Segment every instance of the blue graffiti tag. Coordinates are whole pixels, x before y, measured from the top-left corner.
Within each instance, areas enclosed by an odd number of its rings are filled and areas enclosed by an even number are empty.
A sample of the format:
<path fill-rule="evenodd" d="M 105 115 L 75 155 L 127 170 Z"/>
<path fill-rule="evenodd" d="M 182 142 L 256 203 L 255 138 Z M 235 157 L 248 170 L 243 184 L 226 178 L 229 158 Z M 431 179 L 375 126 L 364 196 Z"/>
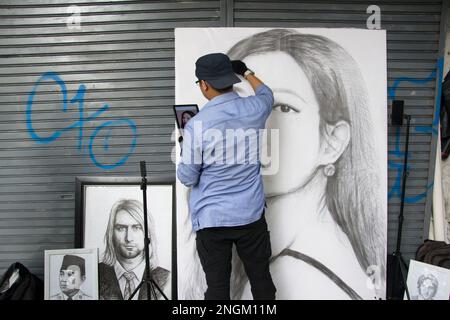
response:
<path fill-rule="evenodd" d="M 401 198 L 401 187 L 402 177 L 404 166 L 403 160 L 404 156 L 404 152 L 400 150 L 400 128 L 396 128 L 396 134 L 395 151 L 389 151 L 388 153 L 398 158 L 398 160 L 394 161 L 388 161 L 389 168 L 396 171 L 396 175 L 394 183 L 388 193 L 388 200 L 394 197 Z M 427 190 L 424 192 L 414 196 L 405 196 L 405 203 L 418 203 L 421 199 L 425 198 L 428 191 L 430 189 L 433 187 L 433 182 L 427 186 Z M 407 168 L 410 169 L 410 165 L 408 165 Z"/>
<path fill-rule="evenodd" d="M 401 187 L 402 175 L 404 168 L 403 160 L 405 153 L 400 150 L 400 128 L 396 128 L 395 138 L 396 136 L 395 151 L 389 151 L 389 154 L 398 158 L 396 161 L 388 161 L 389 168 L 396 171 L 396 177 L 393 185 L 388 194 L 388 199 L 395 197 L 401 198 Z M 443 67 L 443 58 L 440 58 L 437 65 L 438 69 L 438 75 L 439 79 L 437 91 L 438 97 L 436 100 L 434 120 L 432 126 L 424 127 L 414 127 L 415 132 L 438 134 L 438 129 L 440 109 L 441 87 Z M 396 91 L 401 82 L 407 82 L 421 84 L 425 84 L 436 79 L 436 70 L 434 70 L 424 79 L 417 79 L 406 77 L 401 77 L 395 80 L 392 87 L 388 89 L 390 99 L 394 100 L 396 96 Z M 405 203 L 416 203 L 425 198 L 428 192 L 433 186 L 433 182 L 427 185 L 426 191 L 414 196 L 405 196 Z M 410 166 L 408 165 L 407 169 L 409 170 Z"/>
<path fill-rule="evenodd" d="M 91 115 L 86 117 L 84 113 L 84 99 L 86 91 L 85 85 L 81 84 L 78 89 L 76 94 L 68 103 L 67 92 L 67 88 L 65 83 L 56 72 L 45 72 L 36 82 L 28 97 L 26 112 L 26 120 L 28 132 L 31 138 L 39 144 L 48 144 L 58 139 L 65 132 L 78 128 L 78 150 L 83 150 L 83 129 L 85 123 L 96 119 L 102 114 L 109 109 L 109 106 L 106 104 Z M 134 151 L 136 146 L 137 136 L 137 129 L 136 124 L 132 120 L 124 118 L 124 119 L 113 120 L 107 121 L 98 126 L 90 136 L 88 144 L 89 156 L 92 162 L 98 167 L 102 169 L 112 169 L 123 165 Z M 59 86 L 62 96 L 62 108 L 63 112 L 67 112 L 68 104 L 78 104 L 79 119 L 63 129 L 55 131 L 48 136 L 42 136 L 37 134 L 33 126 L 33 122 L 32 118 L 34 97 L 40 84 L 47 80 L 53 81 Z M 104 164 L 97 160 L 93 148 L 95 139 L 102 130 L 107 129 L 107 133 L 104 139 L 104 149 L 106 152 L 109 148 L 109 141 L 112 131 L 111 127 L 120 126 L 125 126 L 131 129 L 133 138 L 128 152 L 117 161 L 111 164 Z"/>
<path fill-rule="evenodd" d="M 434 119 L 432 125 L 432 126 L 419 127 L 415 129 L 418 132 L 437 134 L 435 135 L 439 134 L 438 133 L 440 117 L 441 97 L 442 91 L 443 69 L 444 67 L 444 60 L 445 59 L 441 58 L 438 61 L 438 78 L 437 97 L 436 101 Z"/>

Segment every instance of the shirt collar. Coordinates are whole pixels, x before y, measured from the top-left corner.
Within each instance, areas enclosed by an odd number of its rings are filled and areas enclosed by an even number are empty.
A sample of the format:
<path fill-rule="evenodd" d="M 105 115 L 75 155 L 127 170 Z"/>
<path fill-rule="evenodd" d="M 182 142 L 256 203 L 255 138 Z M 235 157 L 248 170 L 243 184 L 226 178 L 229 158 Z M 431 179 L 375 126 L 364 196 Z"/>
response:
<path fill-rule="evenodd" d="M 63 300 L 68 300 L 69 296 L 67 295 L 63 292 L 61 292 L 62 294 Z M 75 296 L 74 294 L 73 298 Z"/>
<path fill-rule="evenodd" d="M 232 91 L 232 92 L 225 93 L 217 96 L 210 100 L 202 109 L 217 105 L 222 104 L 235 99 L 238 98 L 239 98 L 239 96 L 236 92 Z"/>
<path fill-rule="evenodd" d="M 72 300 L 75 300 L 77 296 L 81 293 L 81 289 L 80 289 L 72 296 Z M 61 292 L 63 299 L 64 300 L 68 300 L 69 298 L 70 297 L 63 292 Z"/>
<path fill-rule="evenodd" d="M 120 279 L 123 275 L 124 273 L 132 271 L 139 280 L 141 279 L 145 269 L 145 264 L 143 259 L 140 264 L 135 267 L 135 268 L 131 270 L 127 270 L 123 268 L 123 267 L 117 260 L 115 264 L 114 263 L 114 268 L 117 279 Z"/>

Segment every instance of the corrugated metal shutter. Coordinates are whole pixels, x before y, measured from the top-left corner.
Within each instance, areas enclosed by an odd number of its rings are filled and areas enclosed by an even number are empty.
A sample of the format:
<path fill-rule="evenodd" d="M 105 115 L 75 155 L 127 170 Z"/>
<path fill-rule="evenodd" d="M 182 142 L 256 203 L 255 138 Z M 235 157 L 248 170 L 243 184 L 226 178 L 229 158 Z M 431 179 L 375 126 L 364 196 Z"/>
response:
<path fill-rule="evenodd" d="M 405 258 L 412 258 L 417 247 L 423 240 L 423 234 L 428 232 L 428 226 L 424 232 L 425 211 L 429 214 L 431 207 L 431 199 L 420 195 L 427 192 L 427 188 L 434 176 L 434 153 L 430 153 L 432 140 L 437 138 L 430 133 L 421 131 L 432 125 L 434 112 L 436 84 L 434 77 L 426 81 L 436 68 L 439 51 L 440 29 L 442 2 L 437 0 L 425 1 L 405 1 L 401 0 L 387 1 L 261 1 L 235 0 L 234 5 L 234 27 L 336 27 L 367 28 L 366 21 L 370 14 L 365 13 L 369 5 L 378 5 L 381 10 L 381 28 L 387 30 L 388 86 L 392 87 L 396 80 L 406 77 L 418 80 L 414 82 L 400 82 L 395 93 L 395 99 L 405 100 L 405 112 L 413 116 L 413 124 L 410 137 L 410 173 L 407 183 L 407 203 L 404 210 L 405 219 L 402 239 L 402 248 Z M 393 252 L 396 244 L 397 226 L 400 202 L 400 194 L 396 195 L 395 186 L 401 176 L 401 171 L 395 168 L 403 164 L 403 156 L 394 152 L 404 150 L 405 127 L 397 134 L 397 128 L 390 127 L 388 132 L 389 167 L 389 190 L 393 193 L 388 203 L 388 253 Z"/>
<path fill-rule="evenodd" d="M 433 121 L 436 81 L 423 81 L 434 71 L 438 55 L 442 4 L 440 0 L 422 1 L 277 1 L 146 1 L 26 0 L 22 1 L 0 0 L 0 274 L 14 261 L 20 261 L 38 275 L 43 276 L 43 250 L 72 247 L 74 238 L 74 182 L 77 175 L 138 175 L 138 162 L 146 159 L 151 175 L 174 175 L 174 166 L 169 158 L 173 144 L 170 140 L 173 124 L 171 109 L 174 99 L 174 50 L 173 27 L 215 27 L 226 26 L 247 27 L 347 27 L 366 28 L 366 8 L 373 4 L 381 6 L 382 28 L 388 30 L 388 78 L 390 87 L 401 77 L 412 77 L 424 83 L 401 82 L 396 92 L 396 98 L 405 100 L 407 112 L 414 117 L 411 141 L 411 173 L 408 183 L 407 196 L 414 196 L 425 192 L 432 179 L 434 156 L 431 143 L 436 138 L 430 133 L 418 132 L 416 128 L 430 126 Z M 87 88 L 84 97 L 84 117 L 88 118 L 108 103 L 110 108 L 96 118 L 85 122 L 81 133 L 79 126 L 63 132 L 58 139 L 48 144 L 39 144 L 30 136 L 26 118 L 27 100 L 37 80 L 45 72 L 56 72 L 66 84 L 68 100 L 74 98 L 82 84 Z M 69 104 L 67 112 L 62 112 L 62 96 L 57 85 L 39 85 L 34 99 L 31 125 L 44 137 L 76 123 L 79 118 L 79 103 Z M 424 212 L 430 213 L 431 197 L 419 197 L 406 205 L 403 251 L 410 258 L 424 234 Z M 137 146 L 122 166 L 106 170 L 95 165 L 89 154 L 89 137 L 98 129 L 93 150 L 100 164 L 113 164 L 129 153 L 134 131 L 126 127 L 130 122 L 114 122 L 117 126 L 113 129 L 105 124 L 118 119 L 128 119 L 137 126 Z M 395 196 L 389 202 L 389 252 L 394 249 L 399 197 Z M 81 29 L 69 29 L 67 7 L 75 5 L 81 10 Z M 389 151 L 395 151 L 397 140 L 395 129 L 389 128 Z M 399 172 L 392 168 L 389 172 L 389 188 L 394 187 Z M 394 165 L 402 162 L 394 153 L 388 156 Z M 399 136 L 401 151 L 404 134 L 403 130 Z"/>
<path fill-rule="evenodd" d="M 220 16 L 222 1 L 145 1 L 27 0 L 23 1 L 1 0 L 0 7 L 0 275 L 13 262 L 20 261 L 38 275 L 43 276 L 44 249 L 73 248 L 74 238 L 74 207 L 75 177 L 81 175 L 124 175 L 139 176 L 139 160 L 146 160 L 150 176 L 169 175 L 174 177 L 175 168 L 170 156 L 173 144 L 170 139 L 174 126 L 172 106 L 174 102 L 174 27 L 214 27 L 225 26 L 225 20 Z M 39 144 L 32 139 L 27 128 L 26 111 L 28 96 L 39 77 L 46 72 L 56 72 L 67 85 L 67 98 L 72 99 L 81 85 L 85 85 L 84 112 L 86 118 L 108 103 L 109 109 L 93 120 L 85 122 L 82 134 L 82 148 L 79 150 L 79 127 L 66 131 L 56 140 L 48 144 Z M 127 118 L 137 126 L 137 146 L 123 165 L 106 171 L 93 163 L 87 148 L 91 134 L 107 122 Z M 69 104 L 67 112 L 62 112 L 62 95 L 57 84 L 46 81 L 37 88 L 32 110 L 32 125 L 40 136 L 47 136 L 78 121 L 79 117 L 79 103 Z M 127 127 L 130 123 L 121 121 L 110 131 L 108 125 L 100 130 L 94 142 L 95 157 L 100 163 L 112 165 L 130 152 L 133 139 L 133 131 Z M 71 14 L 66 11 L 74 3 L 81 12 L 81 29 L 68 29 L 67 22 Z"/>

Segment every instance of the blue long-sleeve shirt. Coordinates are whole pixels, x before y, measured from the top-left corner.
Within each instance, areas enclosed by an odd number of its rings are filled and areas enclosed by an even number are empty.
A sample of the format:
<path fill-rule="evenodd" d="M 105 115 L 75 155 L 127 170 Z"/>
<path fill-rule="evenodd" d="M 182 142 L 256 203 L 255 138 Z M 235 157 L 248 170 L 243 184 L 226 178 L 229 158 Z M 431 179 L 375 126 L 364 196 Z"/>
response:
<path fill-rule="evenodd" d="M 234 92 L 223 94 L 211 99 L 196 116 L 191 119 L 184 128 L 184 133 L 181 157 L 177 172 L 178 179 L 185 185 L 192 188 L 190 195 L 189 208 L 194 231 L 209 227 L 239 226 L 254 222 L 260 218 L 265 204 L 265 200 L 260 169 L 259 148 L 260 130 L 264 129 L 266 120 L 270 114 L 274 102 L 272 90 L 264 84 L 257 87 L 254 96 L 243 98 Z"/>

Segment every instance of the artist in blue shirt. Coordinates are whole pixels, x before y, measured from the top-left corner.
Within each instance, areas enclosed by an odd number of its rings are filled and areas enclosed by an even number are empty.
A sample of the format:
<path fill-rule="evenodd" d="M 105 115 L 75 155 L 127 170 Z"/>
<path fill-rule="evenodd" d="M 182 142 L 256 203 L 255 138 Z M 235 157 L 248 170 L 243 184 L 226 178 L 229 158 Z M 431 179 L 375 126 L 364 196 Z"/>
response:
<path fill-rule="evenodd" d="M 249 279 L 254 299 L 275 299 L 276 290 L 269 271 L 269 261 L 271 254 L 270 240 L 264 215 L 265 200 L 260 169 L 260 134 L 271 111 L 274 100 L 272 90 L 264 85 L 242 61 L 232 61 L 223 53 L 214 53 L 200 57 L 196 63 L 196 75 L 201 92 L 209 101 L 197 115 L 190 120 L 184 128 L 181 161 L 178 167 L 177 176 L 182 183 L 191 188 L 189 207 L 193 229 L 197 234 L 197 250 L 205 273 L 208 287 L 204 299 L 230 300 L 230 284 L 232 247 L 234 243 Z M 233 84 L 241 81 L 235 74 L 243 76 L 249 83 L 255 92 L 254 96 L 243 98 L 233 91 Z"/>

